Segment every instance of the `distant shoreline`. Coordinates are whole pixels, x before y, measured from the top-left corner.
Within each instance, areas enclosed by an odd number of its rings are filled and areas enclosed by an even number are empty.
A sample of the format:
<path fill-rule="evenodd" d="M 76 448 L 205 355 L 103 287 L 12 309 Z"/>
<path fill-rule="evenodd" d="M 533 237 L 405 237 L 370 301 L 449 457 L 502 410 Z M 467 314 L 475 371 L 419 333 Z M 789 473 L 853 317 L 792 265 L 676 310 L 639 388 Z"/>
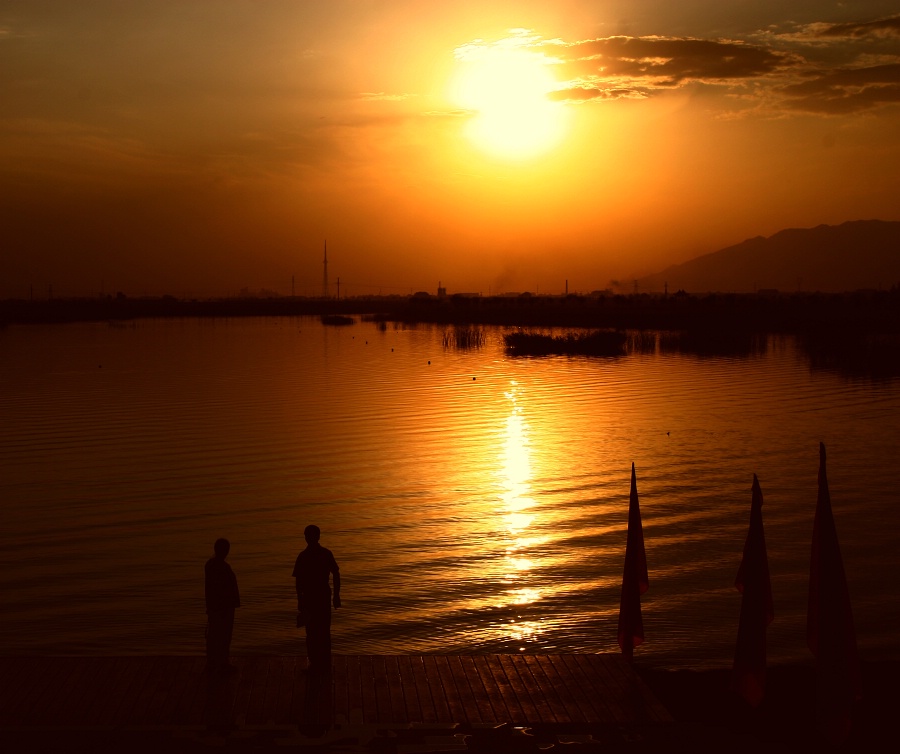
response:
<path fill-rule="evenodd" d="M 112 325 L 142 319 L 183 318 L 319 317 L 326 323 L 352 317 L 379 323 L 417 324 L 428 323 L 449 328 L 508 327 L 530 332 L 560 328 L 630 333 L 624 353 L 676 352 L 703 356 L 745 357 L 765 352 L 767 335 L 793 335 L 814 368 L 833 369 L 851 377 L 892 378 L 900 374 L 900 287 L 885 291 L 859 291 L 850 293 L 736 294 L 599 294 L 593 295 L 488 297 L 457 295 L 439 297 L 427 295 L 348 298 L 344 299 L 299 297 L 190 299 L 115 296 L 34 301 L 9 299 L 0 301 L 0 326 L 105 321 Z M 526 357 L 569 352 L 563 351 L 520 353 Z M 479 341 L 454 337 L 454 343 Z"/>
<path fill-rule="evenodd" d="M 844 293 L 779 293 L 641 294 L 604 294 L 553 296 L 523 295 L 511 296 L 430 295 L 359 297 L 341 299 L 302 297 L 243 297 L 200 299 L 180 299 L 172 296 L 150 297 L 109 296 L 42 300 L 0 299 L 0 325 L 13 324 L 127 320 L 145 318 L 368 315 L 387 321 L 422 322 L 451 325 L 494 325 L 516 327 L 554 327 L 709 331 L 723 329 L 762 333 L 796 333 L 813 328 L 865 328 L 865 332 L 900 333 L 900 287 L 885 291 L 868 290 Z"/>

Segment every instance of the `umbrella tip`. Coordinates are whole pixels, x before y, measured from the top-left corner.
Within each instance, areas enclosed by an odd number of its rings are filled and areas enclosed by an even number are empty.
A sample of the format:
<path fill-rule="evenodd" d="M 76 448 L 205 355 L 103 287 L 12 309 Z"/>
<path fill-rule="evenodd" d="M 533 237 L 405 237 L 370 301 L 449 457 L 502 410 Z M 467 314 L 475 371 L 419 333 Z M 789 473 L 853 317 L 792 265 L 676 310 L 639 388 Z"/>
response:
<path fill-rule="evenodd" d="M 759 484 L 757 475 L 754 472 L 753 477 L 753 481 L 751 490 L 752 494 L 752 505 L 762 504 L 762 495 L 761 488 Z"/>
<path fill-rule="evenodd" d="M 823 464 L 826 456 L 826 452 L 825 448 L 824 443 L 820 441 L 819 454 L 820 452 L 820 460 Z"/>

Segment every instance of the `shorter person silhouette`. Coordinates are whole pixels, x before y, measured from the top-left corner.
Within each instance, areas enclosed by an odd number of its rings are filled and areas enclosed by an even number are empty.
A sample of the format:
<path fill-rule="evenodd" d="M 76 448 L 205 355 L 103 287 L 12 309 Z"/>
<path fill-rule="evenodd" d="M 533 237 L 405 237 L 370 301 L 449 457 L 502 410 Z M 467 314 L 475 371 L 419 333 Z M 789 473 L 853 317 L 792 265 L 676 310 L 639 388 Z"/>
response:
<path fill-rule="evenodd" d="M 237 668 L 229 664 L 229 651 L 233 632 L 235 609 L 240 606 L 240 600 L 236 577 L 226 559 L 231 547 L 228 539 L 220 538 L 214 544 L 215 555 L 205 563 L 205 596 L 208 621 L 206 637 L 207 665 L 209 672 L 235 672 Z"/>
<path fill-rule="evenodd" d="M 306 646 L 310 670 L 323 672 L 331 669 L 331 641 L 330 632 L 332 603 L 335 610 L 341 606 L 339 569 L 332 552 L 319 544 L 320 528 L 314 525 L 308 525 L 303 533 L 308 546 L 298 554 L 292 574 L 295 578 L 298 610 L 297 625 L 304 625 L 306 630 Z M 332 576 L 334 588 L 333 599 L 328 575 Z"/>

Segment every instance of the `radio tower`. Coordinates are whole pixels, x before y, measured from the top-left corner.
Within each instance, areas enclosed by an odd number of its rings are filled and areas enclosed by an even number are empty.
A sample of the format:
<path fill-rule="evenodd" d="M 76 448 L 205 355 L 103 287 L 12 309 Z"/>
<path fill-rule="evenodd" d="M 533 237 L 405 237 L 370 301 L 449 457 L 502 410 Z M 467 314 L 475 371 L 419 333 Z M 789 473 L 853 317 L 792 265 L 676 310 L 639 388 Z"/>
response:
<path fill-rule="evenodd" d="M 329 298 L 328 266 L 327 253 L 327 241 L 326 239 L 324 250 L 323 271 L 322 298 Z"/>

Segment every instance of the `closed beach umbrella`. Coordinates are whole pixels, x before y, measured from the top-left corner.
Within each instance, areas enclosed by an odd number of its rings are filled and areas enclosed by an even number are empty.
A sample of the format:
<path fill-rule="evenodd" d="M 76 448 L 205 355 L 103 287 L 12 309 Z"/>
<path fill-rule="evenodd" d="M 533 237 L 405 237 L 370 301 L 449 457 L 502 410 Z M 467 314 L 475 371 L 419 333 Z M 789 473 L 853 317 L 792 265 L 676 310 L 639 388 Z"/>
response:
<path fill-rule="evenodd" d="M 764 695 L 766 670 L 766 630 L 774 617 L 774 611 L 762 516 L 763 496 L 755 473 L 753 477 L 750 523 L 742 559 L 734 585 L 742 594 L 740 618 L 732 675 L 732 688 L 754 707 L 760 703 Z"/>
<path fill-rule="evenodd" d="M 644 633 L 641 612 L 640 596 L 647 591 L 649 583 L 634 465 L 632 463 L 631 486 L 627 538 L 618 627 L 618 643 L 627 660 L 632 661 L 634 648 L 644 642 Z"/>
<path fill-rule="evenodd" d="M 850 733 L 852 705 L 862 697 L 861 675 L 849 593 L 833 517 L 826 473 L 826 457 L 824 444 L 820 443 L 820 463 L 818 475 L 818 495 L 812 541 L 807 623 L 807 643 L 817 662 L 817 714 L 820 730 L 835 742 L 844 741 Z"/>

